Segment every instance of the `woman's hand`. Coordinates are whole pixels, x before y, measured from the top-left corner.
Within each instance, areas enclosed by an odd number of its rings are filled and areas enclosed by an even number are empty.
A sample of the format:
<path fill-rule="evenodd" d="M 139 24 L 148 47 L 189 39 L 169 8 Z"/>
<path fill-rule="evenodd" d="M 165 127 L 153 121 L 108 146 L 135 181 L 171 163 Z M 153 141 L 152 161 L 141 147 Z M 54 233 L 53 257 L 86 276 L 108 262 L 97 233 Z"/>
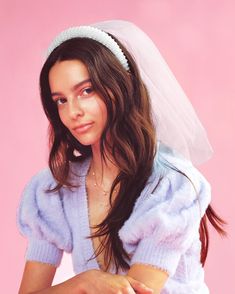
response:
<path fill-rule="evenodd" d="M 89 294 L 95 294 L 99 293 L 106 294 L 133 294 L 137 293 L 142 294 L 150 294 L 154 291 L 147 287 L 142 283 L 128 276 L 124 276 L 112 274 L 104 272 L 97 270 L 90 270 L 85 272 L 78 275 L 79 279 L 79 287 L 80 293 Z"/>
<path fill-rule="evenodd" d="M 27 261 L 22 279 L 20 288 L 18 293 L 21 294 L 55 294 L 95 294 L 127 294 L 125 293 L 132 294 L 136 293 L 143 294 L 148 294 L 153 293 L 153 291 L 140 282 L 131 277 L 111 274 L 97 270 L 90 270 L 77 275 L 57 285 L 51 286 L 56 270 L 55 266 L 32 261 Z"/>

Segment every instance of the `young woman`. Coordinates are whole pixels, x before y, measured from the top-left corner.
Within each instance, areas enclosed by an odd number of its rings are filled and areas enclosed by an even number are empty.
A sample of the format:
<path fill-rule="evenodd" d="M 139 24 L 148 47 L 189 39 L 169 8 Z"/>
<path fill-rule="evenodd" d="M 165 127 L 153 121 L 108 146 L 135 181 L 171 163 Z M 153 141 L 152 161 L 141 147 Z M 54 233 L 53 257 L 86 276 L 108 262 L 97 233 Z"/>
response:
<path fill-rule="evenodd" d="M 211 196 L 210 185 L 204 177 L 194 166 L 208 159 L 212 151 L 205 132 L 191 105 L 152 41 L 134 24 L 124 21 L 107 21 L 87 26 L 68 28 L 55 38 L 48 50 L 48 55 L 40 75 L 40 88 L 43 107 L 50 123 L 49 136 L 50 145 L 49 168 L 42 170 L 30 180 L 24 191 L 18 212 L 18 222 L 20 230 L 29 240 L 26 256 L 26 264 L 19 293 L 161 293 L 210 293 L 204 282 L 203 266 L 207 255 L 209 239 L 206 222 L 207 217 L 219 233 L 223 233 L 222 221 L 209 205 Z M 59 285 L 51 286 L 56 269 L 60 263 L 64 251 L 71 253 L 75 276 Z"/>

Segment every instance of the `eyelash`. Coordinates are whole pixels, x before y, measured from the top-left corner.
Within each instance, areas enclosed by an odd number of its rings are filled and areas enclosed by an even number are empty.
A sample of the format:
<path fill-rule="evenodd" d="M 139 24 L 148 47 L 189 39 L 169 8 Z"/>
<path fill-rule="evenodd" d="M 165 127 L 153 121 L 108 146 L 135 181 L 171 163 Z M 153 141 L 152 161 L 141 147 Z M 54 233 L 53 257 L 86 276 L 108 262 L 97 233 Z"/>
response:
<path fill-rule="evenodd" d="M 92 86 L 84 88 L 83 92 L 87 90 L 88 90 L 92 91 L 86 95 L 88 95 L 92 93 L 93 93 L 94 90 Z"/>
<path fill-rule="evenodd" d="M 64 103 L 59 103 L 59 101 L 64 100 L 66 99 L 63 98 L 59 98 L 54 101 L 56 103 L 54 104 L 60 105 Z"/>
<path fill-rule="evenodd" d="M 79 97 L 85 97 L 89 96 L 88 97 L 93 94 L 94 90 L 92 86 L 88 87 L 87 87 L 82 90 L 82 95 L 79 95 Z M 65 103 L 60 103 L 61 100 L 66 100 L 66 98 L 58 98 L 54 100 L 55 104 L 60 105 L 64 104 Z M 90 91 L 88 93 L 84 95 L 83 93 L 88 90 Z"/>

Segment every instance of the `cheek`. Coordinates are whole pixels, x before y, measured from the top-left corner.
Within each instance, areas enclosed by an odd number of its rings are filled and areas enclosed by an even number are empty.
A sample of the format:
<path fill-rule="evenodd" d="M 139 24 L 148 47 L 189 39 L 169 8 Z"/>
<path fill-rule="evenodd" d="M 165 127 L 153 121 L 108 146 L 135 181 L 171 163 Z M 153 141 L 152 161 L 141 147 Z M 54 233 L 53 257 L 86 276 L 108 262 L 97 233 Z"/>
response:
<path fill-rule="evenodd" d="M 58 113 L 61 121 L 67 128 L 68 124 L 68 116 L 66 114 L 65 110 L 58 110 Z"/>
<path fill-rule="evenodd" d="M 105 126 L 107 119 L 107 109 L 105 104 L 101 99 L 98 104 L 99 113 L 100 119 Z"/>
<path fill-rule="evenodd" d="M 99 120 L 100 122 L 100 126 L 103 130 L 104 129 L 107 123 L 107 111 L 104 109 L 103 108 L 100 112 L 100 116 L 99 114 L 100 118 Z"/>
<path fill-rule="evenodd" d="M 103 110 L 103 115 L 102 115 L 104 127 L 106 125 L 107 121 L 107 113 L 106 108 L 104 112 Z"/>

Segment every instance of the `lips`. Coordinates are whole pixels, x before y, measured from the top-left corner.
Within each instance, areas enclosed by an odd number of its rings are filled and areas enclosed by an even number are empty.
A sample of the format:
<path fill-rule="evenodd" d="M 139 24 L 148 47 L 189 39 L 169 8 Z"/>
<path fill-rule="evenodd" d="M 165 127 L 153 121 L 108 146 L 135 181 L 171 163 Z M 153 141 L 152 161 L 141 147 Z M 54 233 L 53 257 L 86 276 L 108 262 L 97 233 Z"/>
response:
<path fill-rule="evenodd" d="M 79 133 L 83 133 L 85 132 L 91 128 L 93 124 L 93 122 L 89 122 L 91 123 L 86 123 L 78 125 L 78 126 L 73 129 L 75 132 L 81 134 Z"/>

